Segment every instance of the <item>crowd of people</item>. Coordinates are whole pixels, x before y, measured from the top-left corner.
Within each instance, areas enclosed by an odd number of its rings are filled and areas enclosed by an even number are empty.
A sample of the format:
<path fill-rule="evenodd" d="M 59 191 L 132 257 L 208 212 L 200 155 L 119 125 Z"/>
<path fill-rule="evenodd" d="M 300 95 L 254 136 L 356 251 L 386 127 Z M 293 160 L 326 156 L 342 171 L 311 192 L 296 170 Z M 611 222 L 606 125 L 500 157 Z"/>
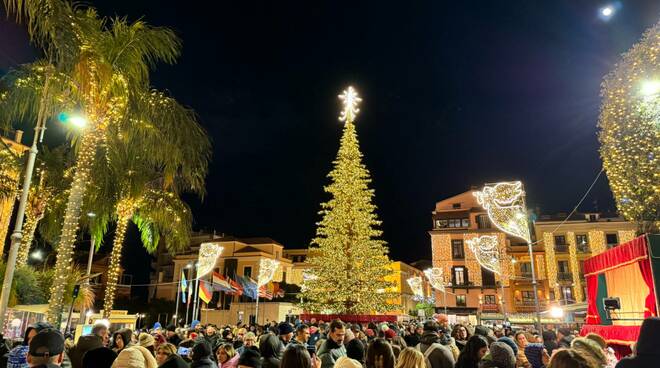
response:
<path fill-rule="evenodd" d="M 397 323 L 346 323 L 336 320 L 328 322 L 320 321 L 272 322 L 262 326 L 238 324 L 219 328 L 212 324 L 204 325 L 195 322 L 188 328 L 177 328 L 173 324 L 164 328 L 158 323 L 150 330 L 134 332 L 129 329 L 111 330 L 106 324 L 100 323 L 94 325 L 90 334 L 79 337 L 76 342 L 45 323 L 38 323 L 27 328 L 24 340 L 12 349 L 3 344 L 5 365 L 9 368 L 48 367 L 96 368 L 377 368 L 599 368 L 660 367 L 660 349 L 654 349 L 656 338 L 660 336 L 660 318 L 650 318 L 645 320 L 633 355 L 619 360 L 603 338 L 594 333 L 578 338 L 571 329 L 544 330 L 541 335 L 530 329 L 515 330 L 496 326 L 449 324 L 446 315 L 439 315 L 434 319 L 423 322 Z"/>

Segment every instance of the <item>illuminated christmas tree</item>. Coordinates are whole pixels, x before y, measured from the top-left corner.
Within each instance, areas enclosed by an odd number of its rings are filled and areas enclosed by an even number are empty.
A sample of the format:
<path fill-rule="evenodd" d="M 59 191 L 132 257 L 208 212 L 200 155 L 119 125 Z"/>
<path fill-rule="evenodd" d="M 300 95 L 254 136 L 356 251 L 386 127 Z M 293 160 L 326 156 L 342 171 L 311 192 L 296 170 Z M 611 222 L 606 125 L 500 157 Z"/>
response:
<path fill-rule="evenodd" d="M 613 71 L 604 79 L 602 92 L 603 100 L 599 122 L 600 131 L 599 138 L 601 145 L 600 152 L 605 170 L 620 213 L 628 220 L 639 224 L 639 232 L 652 232 L 660 227 L 660 62 L 660 22 L 647 31 L 640 43 L 635 45 L 626 53 Z"/>
<path fill-rule="evenodd" d="M 396 309 L 396 305 L 388 304 L 386 300 L 394 298 L 392 291 L 394 285 L 384 279 L 391 273 L 388 251 L 384 241 L 377 239 L 383 232 L 377 228 L 381 224 L 375 212 L 376 207 L 372 202 L 374 191 L 369 188 L 370 178 L 369 172 L 363 163 L 354 123 L 358 110 L 357 105 L 361 100 L 353 88 L 349 87 L 340 97 L 344 106 L 340 118 L 345 124 L 339 150 L 332 170 L 329 175 L 332 183 L 324 189 L 333 197 L 327 202 L 322 204 L 322 219 L 317 225 L 317 236 L 312 242 L 307 260 L 308 268 L 301 294 L 303 307 L 309 311 L 349 314 L 358 314 L 378 312 Z"/>

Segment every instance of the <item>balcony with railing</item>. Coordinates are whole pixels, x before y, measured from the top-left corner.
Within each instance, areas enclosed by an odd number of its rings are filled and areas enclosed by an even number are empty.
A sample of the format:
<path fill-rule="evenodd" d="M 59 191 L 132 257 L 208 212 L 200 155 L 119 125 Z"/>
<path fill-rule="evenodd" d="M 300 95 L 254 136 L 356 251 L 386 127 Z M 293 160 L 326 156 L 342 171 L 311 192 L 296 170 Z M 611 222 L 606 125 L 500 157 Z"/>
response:
<path fill-rule="evenodd" d="M 569 282 L 573 281 L 573 278 L 572 273 L 568 272 L 558 272 L 557 275 L 557 280 L 560 281 L 564 281 Z"/>
<path fill-rule="evenodd" d="M 497 304 L 482 304 L 482 311 L 485 312 L 491 313 L 495 313 L 499 312 L 499 305 Z"/>
<path fill-rule="evenodd" d="M 535 308 L 535 301 L 532 299 L 525 299 L 521 300 L 517 300 L 513 303 L 517 311 L 533 311 Z M 539 304 L 542 309 L 546 306 L 547 302 L 543 300 L 539 300 Z"/>
<path fill-rule="evenodd" d="M 555 252 L 564 253 L 568 252 L 568 245 L 566 244 L 555 244 L 554 248 L 555 250 Z"/>
<path fill-rule="evenodd" d="M 577 251 L 580 253 L 591 253 L 590 248 L 588 244 L 577 244 Z"/>

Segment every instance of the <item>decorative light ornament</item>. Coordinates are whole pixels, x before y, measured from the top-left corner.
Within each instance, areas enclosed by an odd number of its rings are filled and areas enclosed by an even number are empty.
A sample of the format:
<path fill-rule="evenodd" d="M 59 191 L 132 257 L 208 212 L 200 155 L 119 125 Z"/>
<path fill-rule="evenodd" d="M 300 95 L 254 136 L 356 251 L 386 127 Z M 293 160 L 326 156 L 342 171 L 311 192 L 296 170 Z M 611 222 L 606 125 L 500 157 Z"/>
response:
<path fill-rule="evenodd" d="M 257 283 L 259 287 L 266 284 L 272 280 L 276 271 L 280 265 L 279 261 L 272 259 L 265 258 L 260 260 L 259 273 Z"/>
<path fill-rule="evenodd" d="M 424 295 L 422 283 L 422 279 L 420 276 L 416 276 L 407 279 L 407 282 L 412 290 L 414 295 L 413 299 L 416 300 L 422 300 L 424 299 Z"/>
<path fill-rule="evenodd" d="M 218 244 L 220 243 L 212 242 L 209 242 L 200 244 L 200 248 L 197 265 L 197 278 L 203 277 L 207 274 L 212 271 L 215 266 L 217 259 L 223 251 L 223 247 Z"/>
<path fill-rule="evenodd" d="M 445 288 L 443 270 L 442 268 L 435 267 L 424 270 L 425 275 L 432 287 L 441 292 L 445 292 Z"/>
<path fill-rule="evenodd" d="M 519 180 L 512 182 L 502 182 L 494 184 L 485 185 L 482 191 L 478 191 L 473 193 L 477 199 L 478 203 L 486 210 L 491 221 L 498 228 L 506 233 L 523 239 L 529 243 L 531 240 L 526 210 L 524 202 L 524 197 L 525 193 Z"/>
<path fill-rule="evenodd" d="M 474 254 L 478 262 L 482 267 L 491 271 L 499 275 L 501 271 L 499 256 L 498 241 L 498 237 L 495 235 L 486 235 L 468 239 L 467 238 L 466 242 L 471 250 Z"/>
<path fill-rule="evenodd" d="M 318 278 L 318 276 L 308 271 L 303 271 L 302 276 L 303 278 L 303 282 L 301 286 L 301 291 L 307 290 L 306 282 L 309 281 L 317 280 Z"/>
<path fill-rule="evenodd" d="M 354 121 L 355 117 L 360 110 L 357 106 L 362 100 L 358 95 L 356 90 L 351 86 L 350 86 L 339 95 L 339 99 L 343 101 L 343 109 L 340 114 L 339 119 L 340 121 L 344 121 L 348 123 Z"/>

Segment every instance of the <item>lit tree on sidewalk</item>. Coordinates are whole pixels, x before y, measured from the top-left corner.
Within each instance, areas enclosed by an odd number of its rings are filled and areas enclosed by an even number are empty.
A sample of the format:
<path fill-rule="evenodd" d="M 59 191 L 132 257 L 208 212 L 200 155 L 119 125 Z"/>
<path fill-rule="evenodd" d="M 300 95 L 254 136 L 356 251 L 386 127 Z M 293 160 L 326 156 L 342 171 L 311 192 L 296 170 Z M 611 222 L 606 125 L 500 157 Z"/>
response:
<path fill-rule="evenodd" d="M 332 182 L 324 190 L 332 195 L 330 201 L 323 203 L 321 212 L 322 219 L 317 225 L 317 236 L 312 242 L 307 263 L 309 276 L 301 294 L 304 308 L 314 311 L 331 311 L 336 313 L 349 314 L 380 312 L 395 309 L 396 305 L 388 304 L 387 300 L 394 297 L 391 289 L 394 285 L 384 280 L 391 272 L 388 251 L 384 241 L 377 239 L 383 232 L 377 228 L 380 223 L 375 212 L 376 207 L 372 202 L 374 191 L 368 187 L 371 180 L 369 172 L 363 163 L 354 123 L 360 100 L 354 88 L 350 87 L 339 96 L 343 103 L 340 120 L 345 122 L 343 134 L 334 167 L 329 176 Z"/>
<path fill-rule="evenodd" d="M 600 155 L 619 211 L 627 220 L 638 223 L 640 232 L 652 232 L 660 227 L 660 60 L 660 22 L 645 33 L 644 37 L 626 53 L 613 71 L 604 79 L 602 91 L 603 100 L 599 122 Z"/>

